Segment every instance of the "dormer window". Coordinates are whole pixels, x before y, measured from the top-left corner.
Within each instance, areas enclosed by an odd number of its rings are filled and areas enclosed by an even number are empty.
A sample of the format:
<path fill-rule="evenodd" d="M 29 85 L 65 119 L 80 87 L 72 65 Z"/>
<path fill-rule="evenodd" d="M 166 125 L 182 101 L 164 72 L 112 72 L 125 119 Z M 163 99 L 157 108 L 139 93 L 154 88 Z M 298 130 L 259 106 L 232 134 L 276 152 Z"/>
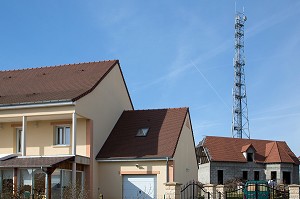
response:
<path fill-rule="evenodd" d="M 253 153 L 247 153 L 247 161 L 249 162 L 253 162 L 254 158 L 253 157 Z"/>
<path fill-rule="evenodd" d="M 138 131 L 136 135 L 138 137 L 143 137 L 147 136 L 149 129 L 150 128 L 141 128 L 139 129 L 138 130 Z"/>

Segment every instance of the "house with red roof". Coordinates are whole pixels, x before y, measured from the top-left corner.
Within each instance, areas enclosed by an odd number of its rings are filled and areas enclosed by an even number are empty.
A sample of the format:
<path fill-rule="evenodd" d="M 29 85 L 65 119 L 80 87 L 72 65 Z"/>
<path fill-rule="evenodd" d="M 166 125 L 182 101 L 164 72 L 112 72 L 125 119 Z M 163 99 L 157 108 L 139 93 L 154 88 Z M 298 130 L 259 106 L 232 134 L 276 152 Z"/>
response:
<path fill-rule="evenodd" d="M 203 183 L 223 184 L 232 179 L 253 180 L 275 180 L 279 184 L 283 183 L 286 184 L 299 184 L 299 160 L 284 141 L 259 140 L 255 139 L 245 139 L 224 137 L 206 136 L 199 144 L 196 148 L 197 158 L 199 165 L 198 180 Z"/>
<path fill-rule="evenodd" d="M 76 198 L 75 194 L 86 192 L 90 198 L 98 198 L 101 193 L 105 198 L 118 199 L 133 195 L 154 198 L 165 195 L 164 183 L 176 181 L 182 183 L 197 178 L 197 164 L 192 127 L 188 108 L 145 110 L 134 110 L 132 102 L 118 60 L 83 63 L 5 71 L 0 71 L 0 198 L 4 197 L 8 198 L 18 194 L 26 196 L 39 196 L 47 198 L 65 198 L 71 194 Z"/>

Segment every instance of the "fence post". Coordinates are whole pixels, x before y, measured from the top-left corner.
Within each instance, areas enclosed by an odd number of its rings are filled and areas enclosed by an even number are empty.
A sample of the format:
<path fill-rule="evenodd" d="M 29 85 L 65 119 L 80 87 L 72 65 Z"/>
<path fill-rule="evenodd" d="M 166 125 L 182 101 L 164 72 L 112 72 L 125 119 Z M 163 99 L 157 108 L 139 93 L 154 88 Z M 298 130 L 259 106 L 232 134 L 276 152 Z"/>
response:
<path fill-rule="evenodd" d="M 175 182 L 167 182 L 169 183 L 164 183 L 165 187 L 165 199 L 180 199 L 181 197 L 181 186 L 182 184 Z"/>
<path fill-rule="evenodd" d="M 218 199 L 225 199 L 225 186 L 223 185 L 217 185 L 216 187 L 216 191 L 219 195 Z"/>
<path fill-rule="evenodd" d="M 195 198 L 194 194 L 195 196 L 195 188 L 194 190 L 195 186 L 195 183 L 193 179 L 192 192 L 192 198 L 194 199 Z"/>
<path fill-rule="evenodd" d="M 289 199 L 299 199 L 300 197 L 300 192 L 299 188 L 300 190 L 300 185 L 293 184 L 288 186 L 289 190 Z"/>
<path fill-rule="evenodd" d="M 205 189 L 208 193 L 209 191 L 209 196 L 212 196 L 208 198 L 212 199 L 216 199 L 216 185 L 212 184 L 207 184 L 205 185 L 204 186 Z"/>

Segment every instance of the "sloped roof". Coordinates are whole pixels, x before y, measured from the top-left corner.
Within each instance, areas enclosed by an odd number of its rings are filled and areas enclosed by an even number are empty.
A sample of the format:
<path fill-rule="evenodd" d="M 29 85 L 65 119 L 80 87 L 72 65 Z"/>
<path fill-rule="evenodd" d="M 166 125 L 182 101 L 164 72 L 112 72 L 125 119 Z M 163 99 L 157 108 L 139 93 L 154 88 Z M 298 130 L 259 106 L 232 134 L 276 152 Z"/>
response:
<path fill-rule="evenodd" d="M 252 148 L 255 152 L 256 150 L 253 146 L 252 144 L 246 144 L 248 145 L 244 145 L 241 150 L 241 152 L 245 152 L 248 151 L 249 148 Z"/>
<path fill-rule="evenodd" d="M 63 101 L 75 101 L 86 95 L 92 91 L 118 62 L 118 60 L 113 60 L 111 61 L 92 62 L 86 63 L 72 64 L 57 66 L 46 67 L 6 71 L 0 71 L 0 106 L 18 104 L 39 103 Z"/>
<path fill-rule="evenodd" d="M 56 165 L 60 163 L 65 161 L 69 161 L 74 160 L 74 156 L 68 156 L 48 157 L 42 157 L 38 156 L 36 157 L 18 157 L 12 158 L 2 161 L 0 161 L 0 168 L 20 168 L 18 167 L 27 168 L 34 168 L 47 167 L 51 167 Z"/>
<path fill-rule="evenodd" d="M 248 148 L 252 145 L 256 151 L 255 156 L 255 162 L 262 163 L 291 163 L 298 164 L 300 163 L 298 159 L 288 146 L 284 141 L 257 140 L 253 139 L 249 139 L 231 138 L 225 137 L 207 136 L 202 144 L 208 151 L 210 156 L 211 161 L 239 162 L 247 162 L 246 158 L 243 155 L 242 151 Z"/>
<path fill-rule="evenodd" d="M 173 109 L 140 110 L 130 111 L 124 111 L 106 141 L 96 158 L 97 160 L 106 159 L 119 159 L 126 158 L 130 159 L 139 158 L 152 158 L 173 157 L 175 152 L 182 128 L 186 117 L 188 113 L 188 108 L 175 108 Z M 141 128 L 150 128 L 146 137 L 140 137 L 136 136 L 138 131 Z"/>

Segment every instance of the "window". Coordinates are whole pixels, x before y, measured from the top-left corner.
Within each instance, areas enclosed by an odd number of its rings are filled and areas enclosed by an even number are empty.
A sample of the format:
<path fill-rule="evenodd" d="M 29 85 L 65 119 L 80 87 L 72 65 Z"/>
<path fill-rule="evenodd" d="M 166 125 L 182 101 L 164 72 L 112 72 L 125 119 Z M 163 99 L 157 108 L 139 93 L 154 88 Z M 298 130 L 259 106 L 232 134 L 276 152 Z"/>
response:
<path fill-rule="evenodd" d="M 243 171 L 243 180 L 246 180 L 244 181 L 248 180 L 248 171 Z"/>
<path fill-rule="evenodd" d="M 247 161 L 249 162 L 253 162 L 253 153 L 247 153 Z"/>
<path fill-rule="evenodd" d="M 55 129 L 55 144 L 58 145 L 69 145 L 70 143 L 70 127 L 68 126 L 56 126 Z"/>
<path fill-rule="evenodd" d="M 21 128 L 17 128 L 16 131 L 16 151 L 17 153 L 21 153 L 22 145 L 22 130 Z"/>
<path fill-rule="evenodd" d="M 277 172 L 275 171 L 271 171 L 271 180 L 275 180 L 276 182 L 277 178 Z"/>
<path fill-rule="evenodd" d="M 254 171 L 254 180 L 258 181 L 259 179 L 259 171 Z"/>
<path fill-rule="evenodd" d="M 218 184 L 223 184 L 223 170 L 219 170 L 217 171 L 218 177 Z"/>
<path fill-rule="evenodd" d="M 283 176 L 283 184 L 291 184 L 291 172 L 282 171 L 284 172 L 282 172 Z"/>
<path fill-rule="evenodd" d="M 139 129 L 138 130 L 138 131 L 136 135 L 136 136 L 140 137 L 144 137 L 148 135 L 147 134 L 149 130 L 149 128 L 141 128 Z"/>

